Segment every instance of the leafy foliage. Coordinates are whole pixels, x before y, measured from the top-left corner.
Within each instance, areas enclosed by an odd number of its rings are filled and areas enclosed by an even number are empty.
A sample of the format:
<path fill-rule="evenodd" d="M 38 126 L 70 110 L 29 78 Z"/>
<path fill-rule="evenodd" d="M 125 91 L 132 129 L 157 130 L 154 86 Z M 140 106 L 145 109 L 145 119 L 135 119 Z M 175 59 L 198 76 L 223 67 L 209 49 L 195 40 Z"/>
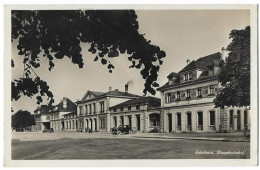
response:
<path fill-rule="evenodd" d="M 13 115 L 12 116 L 12 127 L 15 128 L 23 128 L 37 124 L 35 122 L 34 116 L 29 113 L 31 112 L 25 111 L 20 110 Z"/>
<path fill-rule="evenodd" d="M 214 102 L 215 102 L 216 107 L 233 106 L 237 106 L 241 107 L 250 105 L 250 28 L 248 25 L 245 29 L 239 30 L 231 30 L 230 37 L 233 41 L 228 45 L 227 49 L 229 52 L 228 56 L 225 62 L 222 62 L 220 66 L 220 72 L 218 78 L 222 86 L 222 88 L 216 98 Z"/>
<path fill-rule="evenodd" d="M 81 69 L 84 65 L 81 52 L 81 43 L 89 43 L 90 47 L 88 51 L 97 55 L 93 61 L 97 61 L 100 57 L 100 62 L 108 67 L 110 74 L 115 67 L 110 62 L 108 58 L 117 57 L 121 54 L 129 54 L 128 60 L 133 64 L 129 68 L 141 69 L 140 73 L 146 81 L 143 93 L 148 93 L 155 94 L 153 87 L 157 87 L 157 79 L 160 66 L 163 62 L 162 59 L 167 55 L 158 46 L 152 45 L 150 40 L 146 40 L 144 36 L 138 32 L 139 27 L 135 11 L 131 10 L 97 10 L 77 11 L 63 10 L 49 11 L 42 10 L 40 11 L 19 11 L 12 11 L 12 41 L 18 38 L 18 43 L 17 47 L 19 55 L 24 57 L 25 68 L 29 70 L 40 67 L 40 53 L 48 60 L 50 72 L 55 66 L 53 59 L 63 59 L 65 56 L 71 59 L 72 63 L 77 64 Z M 21 93 L 30 96 L 36 93 L 37 89 L 45 88 L 40 95 L 46 95 L 51 99 L 49 103 L 52 103 L 53 96 L 48 90 L 47 83 L 41 80 L 41 86 L 38 81 L 30 79 L 31 72 L 25 71 L 26 78 L 21 79 L 16 83 L 12 81 L 12 86 L 13 90 L 12 99 L 18 100 Z M 16 65 L 12 60 L 12 66 Z M 29 89 L 32 85 L 33 91 Z"/>

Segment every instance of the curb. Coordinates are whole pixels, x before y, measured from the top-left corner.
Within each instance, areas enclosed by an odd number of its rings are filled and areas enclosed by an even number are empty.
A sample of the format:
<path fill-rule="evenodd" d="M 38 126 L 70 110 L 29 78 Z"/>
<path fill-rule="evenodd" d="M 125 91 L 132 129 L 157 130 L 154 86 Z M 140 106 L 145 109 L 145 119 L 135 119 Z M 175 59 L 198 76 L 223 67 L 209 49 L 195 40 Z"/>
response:
<path fill-rule="evenodd" d="M 212 141 L 216 141 L 231 142 L 250 142 L 250 140 L 231 140 L 223 138 L 195 138 L 179 137 L 164 137 L 148 136 L 132 136 L 135 138 L 152 138 L 167 139 L 177 139 L 192 140 L 197 140 Z"/>

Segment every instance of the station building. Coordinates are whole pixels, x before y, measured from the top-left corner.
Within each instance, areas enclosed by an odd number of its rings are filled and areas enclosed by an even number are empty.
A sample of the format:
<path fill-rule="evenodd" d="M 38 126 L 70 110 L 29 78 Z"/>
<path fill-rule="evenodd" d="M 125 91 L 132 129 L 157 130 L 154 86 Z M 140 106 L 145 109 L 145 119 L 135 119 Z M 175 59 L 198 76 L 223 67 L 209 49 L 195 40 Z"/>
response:
<path fill-rule="evenodd" d="M 120 91 L 117 89 L 113 90 L 110 86 L 108 92 L 87 91 L 84 95 L 82 99 L 76 102 L 77 104 L 77 109 L 78 127 L 79 129 L 83 129 L 85 131 L 93 131 L 110 132 L 111 127 L 110 122 L 110 112 L 109 108 L 125 101 L 137 98 L 140 96 L 129 93 L 128 92 L 128 85 L 125 85 L 125 92 Z"/>
<path fill-rule="evenodd" d="M 163 132 L 229 132 L 239 130 L 243 130 L 245 127 L 250 130 L 250 113 L 248 107 L 225 107 L 224 109 L 216 108 L 213 101 L 218 93 L 221 86 L 218 80 L 217 76 L 219 72 L 219 65 L 222 60 L 225 59 L 225 54 L 223 50 L 222 53 L 216 53 L 200 58 L 195 61 L 188 62 L 184 68 L 178 72 L 172 72 L 167 76 L 168 82 L 156 90 L 161 91 L 161 107 L 164 113 L 164 125 Z"/>
<path fill-rule="evenodd" d="M 76 132 L 77 126 L 77 122 L 73 121 L 75 120 L 70 120 L 70 119 L 70 117 L 65 117 L 64 116 L 64 115 L 76 113 L 77 105 L 69 99 L 65 97 L 64 96 L 60 103 L 54 106 L 49 110 L 50 118 L 50 126 L 54 131 L 55 132 L 68 131 L 72 129 L 75 129 Z M 64 121 L 64 118 L 67 119 Z"/>

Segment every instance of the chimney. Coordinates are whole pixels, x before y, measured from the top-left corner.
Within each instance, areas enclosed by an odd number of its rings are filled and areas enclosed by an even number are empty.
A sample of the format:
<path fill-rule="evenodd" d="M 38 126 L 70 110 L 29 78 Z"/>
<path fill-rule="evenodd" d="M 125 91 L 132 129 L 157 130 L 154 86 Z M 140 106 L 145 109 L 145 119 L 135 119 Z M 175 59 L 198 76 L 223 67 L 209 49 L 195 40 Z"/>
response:
<path fill-rule="evenodd" d="M 126 84 L 125 87 L 125 93 L 128 93 L 128 84 Z"/>
<path fill-rule="evenodd" d="M 190 62 L 190 61 L 188 58 L 186 62 L 187 62 L 187 66 Z"/>
<path fill-rule="evenodd" d="M 222 46 L 221 53 L 221 57 L 223 61 L 225 61 L 227 56 L 226 55 L 226 49 L 223 47 Z"/>
<path fill-rule="evenodd" d="M 113 91 L 112 90 L 112 87 L 110 85 L 109 87 L 109 92 Z"/>
<path fill-rule="evenodd" d="M 67 98 L 65 97 L 63 97 L 63 108 L 66 109 L 67 107 Z"/>

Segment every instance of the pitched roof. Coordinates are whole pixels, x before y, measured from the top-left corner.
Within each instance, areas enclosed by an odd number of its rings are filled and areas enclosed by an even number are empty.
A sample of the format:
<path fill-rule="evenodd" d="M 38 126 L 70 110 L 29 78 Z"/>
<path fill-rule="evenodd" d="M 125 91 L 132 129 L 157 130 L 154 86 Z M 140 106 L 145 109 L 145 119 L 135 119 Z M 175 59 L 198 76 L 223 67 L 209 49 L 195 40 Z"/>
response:
<path fill-rule="evenodd" d="M 177 82 L 179 83 L 175 83 L 170 85 L 169 82 L 168 82 L 162 86 L 156 89 L 159 90 L 169 87 L 174 87 L 182 85 L 180 86 L 182 86 L 186 85 L 191 84 L 202 82 L 208 80 L 206 81 L 211 80 L 218 80 L 217 76 L 201 76 L 197 79 L 188 81 L 181 83 Z M 203 74 L 205 73 L 204 71 Z"/>
<path fill-rule="evenodd" d="M 195 61 L 193 61 L 190 63 L 179 72 L 179 73 L 195 69 L 198 68 L 196 69 L 200 69 L 204 70 L 208 68 L 205 68 L 210 65 L 218 64 L 221 58 L 221 54 L 218 52 L 204 57 L 202 57 L 200 58 Z"/>
<path fill-rule="evenodd" d="M 92 94 L 96 97 L 120 97 L 135 98 L 140 97 L 140 96 L 133 94 L 120 91 L 117 89 L 114 90 L 109 92 L 104 92 L 90 91 L 90 90 L 86 92 L 86 93 L 81 100 L 81 101 L 86 100 L 84 99 L 88 96 L 86 95 L 90 93 Z M 79 100 L 77 103 L 80 102 Z"/>
<path fill-rule="evenodd" d="M 101 92 L 93 91 L 88 90 L 84 95 L 81 100 L 81 101 L 85 99 L 90 92 L 92 94 L 96 97 L 100 96 L 104 94 L 105 94 L 105 92 Z"/>
<path fill-rule="evenodd" d="M 58 107 L 57 108 L 55 111 L 59 110 L 57 111 L 67 112 L 72 112 L 77 110 L 77 107 L 75 103 L 70 100 L 71 99 L 66 98 L 67 102 L 67 107 L 65 108 L 63 108 L 63 100 L 58 104 L 55 106 L 52 107 L 54 108 Z"/>
<path fill-rule="evenodd" d="M 146 97 L 142 96 L 144 97 L 140 97 L 136 99 L 129 100 L 119 104 L 109 108 L 115 108 L 127 106 L 133 106 L 137 105 L 146 104 L 146 103 L 148 104 L 148 108 L 151 107 L 160 107 L 161 103 L 161 100 L 159 98 L 148 96 Z"/>
<path fill-rule="evenodd" d="M 51 108 L 53 106 L 43 105 L 42 105 L 35 110 L 33 111 L 36 112 L 40 111 L 40 114 L 44 113 L 48 113 L 48 112 Z"/>
<path fill-rule="evenodd" d="M 115 90 L 108 92 L 100 96 L 112 97 L 110 96 L 119 97 L 140 97 L 140 96 L 133 94 L 120 91 L 116 89 Z"/>
<path fill-rule="evenodd" d="M 194 60 L 191 62 L 178 73 L 184 72 L 190 70 L 196 69 L 197 67 L 197 66 Z"/>

